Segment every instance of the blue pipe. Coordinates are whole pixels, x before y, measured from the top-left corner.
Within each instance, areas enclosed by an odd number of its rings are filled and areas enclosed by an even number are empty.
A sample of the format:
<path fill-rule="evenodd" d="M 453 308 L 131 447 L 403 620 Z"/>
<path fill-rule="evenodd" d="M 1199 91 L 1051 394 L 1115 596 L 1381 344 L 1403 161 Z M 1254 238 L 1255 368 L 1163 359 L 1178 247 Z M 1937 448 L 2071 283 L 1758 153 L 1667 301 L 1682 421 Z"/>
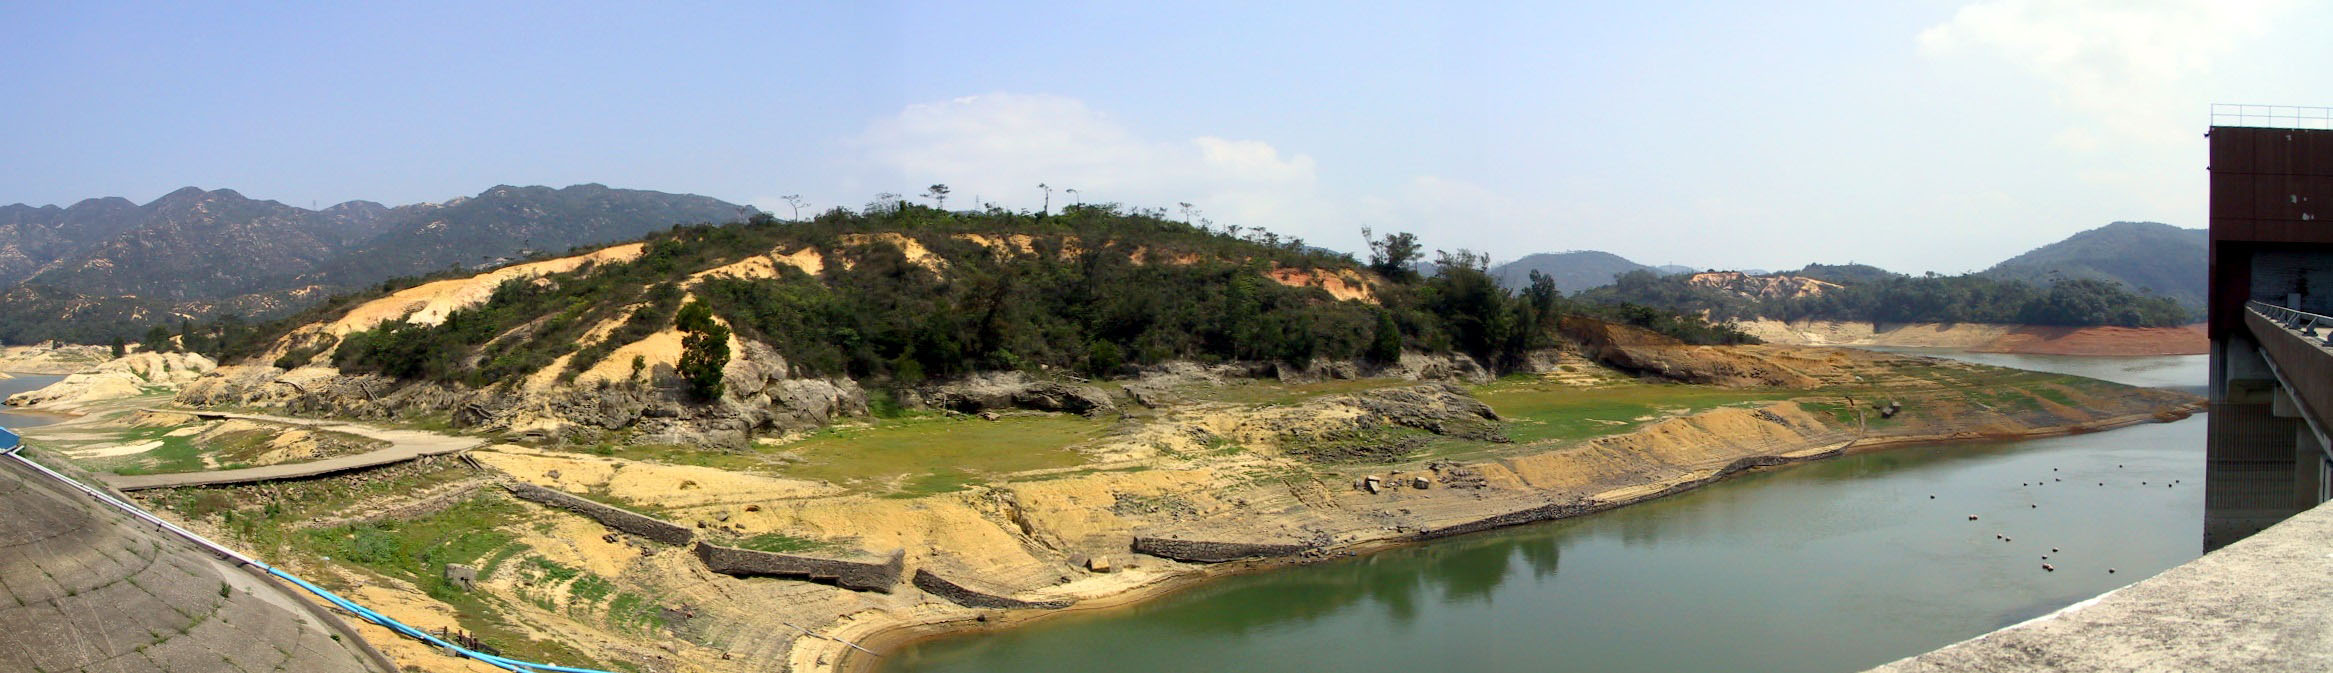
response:
<path fill-rule="evenodd" d="M 23 463 L 55 479 L 66 483 L 112 506 L 159 526 L 237 561 L 250 564 L 273 576 L 294 584 L 338 607 L 385 628 L 502 669 L 519 673 L 612 673 L 607 671 L 536 663 L 517 660 L 468 649 L 436 637 L 423 630 L 404 624 L 258 560 L 235 552 L 126 503 L 115 499 L 19 455 L 22 446 L 20 434 L 0 426 L 0 454 Z"/>

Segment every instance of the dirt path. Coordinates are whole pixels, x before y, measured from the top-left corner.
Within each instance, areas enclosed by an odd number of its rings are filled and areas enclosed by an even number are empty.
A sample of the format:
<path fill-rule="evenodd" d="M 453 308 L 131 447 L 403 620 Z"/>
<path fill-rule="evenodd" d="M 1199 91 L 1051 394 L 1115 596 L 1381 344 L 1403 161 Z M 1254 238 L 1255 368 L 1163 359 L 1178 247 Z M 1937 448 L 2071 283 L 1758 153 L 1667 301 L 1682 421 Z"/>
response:
<path fill-rule="evenodd" d="M 303 478 L 392 464 L 422 457 L 448 454 L 484 445 L 484 440 L 417 430 L 386 429 L 362 424 L 275 416 L 178 409 L 148 408 L 143 411 L 190 415 L 208 419 L 238 419 L 284 424 L 351 434 L 388 442 L 390 446 L 376 451 L 309 462 L 231 470 L 147 475 L 98 475 L 110 486 L 123 491 L 189 486 L 226 484 Z"/>

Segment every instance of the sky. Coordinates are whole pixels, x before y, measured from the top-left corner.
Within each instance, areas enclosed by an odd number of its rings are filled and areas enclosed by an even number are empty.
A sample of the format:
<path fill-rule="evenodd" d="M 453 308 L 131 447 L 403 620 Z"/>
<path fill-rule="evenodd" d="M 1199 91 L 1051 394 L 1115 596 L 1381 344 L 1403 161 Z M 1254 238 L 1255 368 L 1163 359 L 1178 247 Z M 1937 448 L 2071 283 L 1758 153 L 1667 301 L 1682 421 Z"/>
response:
<path fill-rule="evenodd" d="M 2204 227 L 2209 103 L 2333 105 L 2333 6 L 2285 0 L 1797 2 L 1252 3 L 265 3 L 1 2 L 0 203 L 60 204 L 107 195 L 144 202 L 188 184 L 306 207 L 360 199 L 400 205 L 475 194 L 495 185 L 586 184 L 702 194 L 789 215 L 788 194 L 819 210 L 950 184 L 949 207 L 1037 208 L 1076 200 L 1194 211 L 1219 226 L 1261 227 L 1335 250 L 1362 250 L 1361 229 L 1416 232 L 1429 249 L 1483 251 L 1502 262 L 1535 252 L 1602 249 L 1648 264 L 1774 269 L 1853 261 L 1909 272 L 1963 273 L 2117 219 Z"/>

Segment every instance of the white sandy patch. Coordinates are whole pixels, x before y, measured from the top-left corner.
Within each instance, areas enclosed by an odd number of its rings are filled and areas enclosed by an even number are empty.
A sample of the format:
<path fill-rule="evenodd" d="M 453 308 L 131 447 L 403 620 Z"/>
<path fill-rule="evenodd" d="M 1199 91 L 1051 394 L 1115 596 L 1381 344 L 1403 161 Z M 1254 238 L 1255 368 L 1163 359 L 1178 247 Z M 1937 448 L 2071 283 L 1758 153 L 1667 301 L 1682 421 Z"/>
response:
<path fill-rule="evenodd" d="M 641 243 L 630 243 L 601 249 L 588 254 L 504 267 L 471 277 L 437 281 L 406 289 L 358 306 L 323 328 L 324 332 L 337 336 L 369 329 L 382 322 L 402 318 L 412 323 L 433 325 L 442 322 L 452 311 L 484 302 L 503 281 L 516 278 L 532 278 L 573 271 L 587 264 L 608 264 L 625 262 L 638 258 L 644 250 Z"/>
<path fill-rule="evenodd" d="M 901 250 L 907 261 L 938 273 L 948 266 L 947 260 L 932 253 L 917 240 L 898 233 L 882 233 L 873 235 L 863 234 L 848 234 L 841 237 L 843 244 L 851 246 L 862 246 L 877 242 L 887 243 Z"/>
<path fill-rule="evenodd" d="M 163 446 L 164 442 L 157 440 L 147 442 L 90 449 L 68 450 L 67 454 L 75 458 L 105 458 L 143 453 Z"/>

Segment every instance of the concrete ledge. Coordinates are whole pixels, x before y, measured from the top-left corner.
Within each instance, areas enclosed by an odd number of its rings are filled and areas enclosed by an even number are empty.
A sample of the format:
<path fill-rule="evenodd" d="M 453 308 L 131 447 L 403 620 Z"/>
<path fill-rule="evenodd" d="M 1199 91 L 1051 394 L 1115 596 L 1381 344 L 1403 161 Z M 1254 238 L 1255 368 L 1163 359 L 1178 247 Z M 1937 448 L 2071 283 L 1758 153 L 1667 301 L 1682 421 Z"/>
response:
<path fill-rule="evenodd" d="M 1189 562 L 1214 563 L 1251 558 L 1293 556 L 1315 548 L 1308 545 L 1290 544 L 1196 541 L 1137 536 L 1132 540 L 1132 551 L 1157 557 Z"/>
<path fill-rule="evenodd" d="M 562 492 L 528 484 L 519 483 L 506 486 L 514 495 L 520 498 L 575 512 L 615 529 L 674 546 L 687 545 L 693 538 L 693 531 L 683 526 L 638 514 Z"/>
<path fill-rule="evenodd" d="M 1069 607 L 1072 602 L 1064 600 L 1042 601 L 1027 601 L 973 590 L 941 577 L 927 569 L 919 569 L 912 577 L 912 584 L 923 591 L 936 595 L 962 606 L 976 608 L 1021 609 L 1057 609 Z"/>
<path fill-rule="evenodd" d="M 2136 584 L 2034 620 L 1872 670 L 1885 673 L 2048 671 L 2057 672 L 2168 671 L 2333 672 L 2333 506 L 2319 506 L 2252 536 Z"/>
<path fill-rule="evenodd" d="M 890 593 L 903 572 L 904 550 L 894 551 L 884 563 L 869 563 L 783 554 L 725 547 L 698 542 L 693 550 L 704 565 L 714 572 L 740 577 L 762 576 L 801 580 L 834 585 L 851 590 Z"/>

